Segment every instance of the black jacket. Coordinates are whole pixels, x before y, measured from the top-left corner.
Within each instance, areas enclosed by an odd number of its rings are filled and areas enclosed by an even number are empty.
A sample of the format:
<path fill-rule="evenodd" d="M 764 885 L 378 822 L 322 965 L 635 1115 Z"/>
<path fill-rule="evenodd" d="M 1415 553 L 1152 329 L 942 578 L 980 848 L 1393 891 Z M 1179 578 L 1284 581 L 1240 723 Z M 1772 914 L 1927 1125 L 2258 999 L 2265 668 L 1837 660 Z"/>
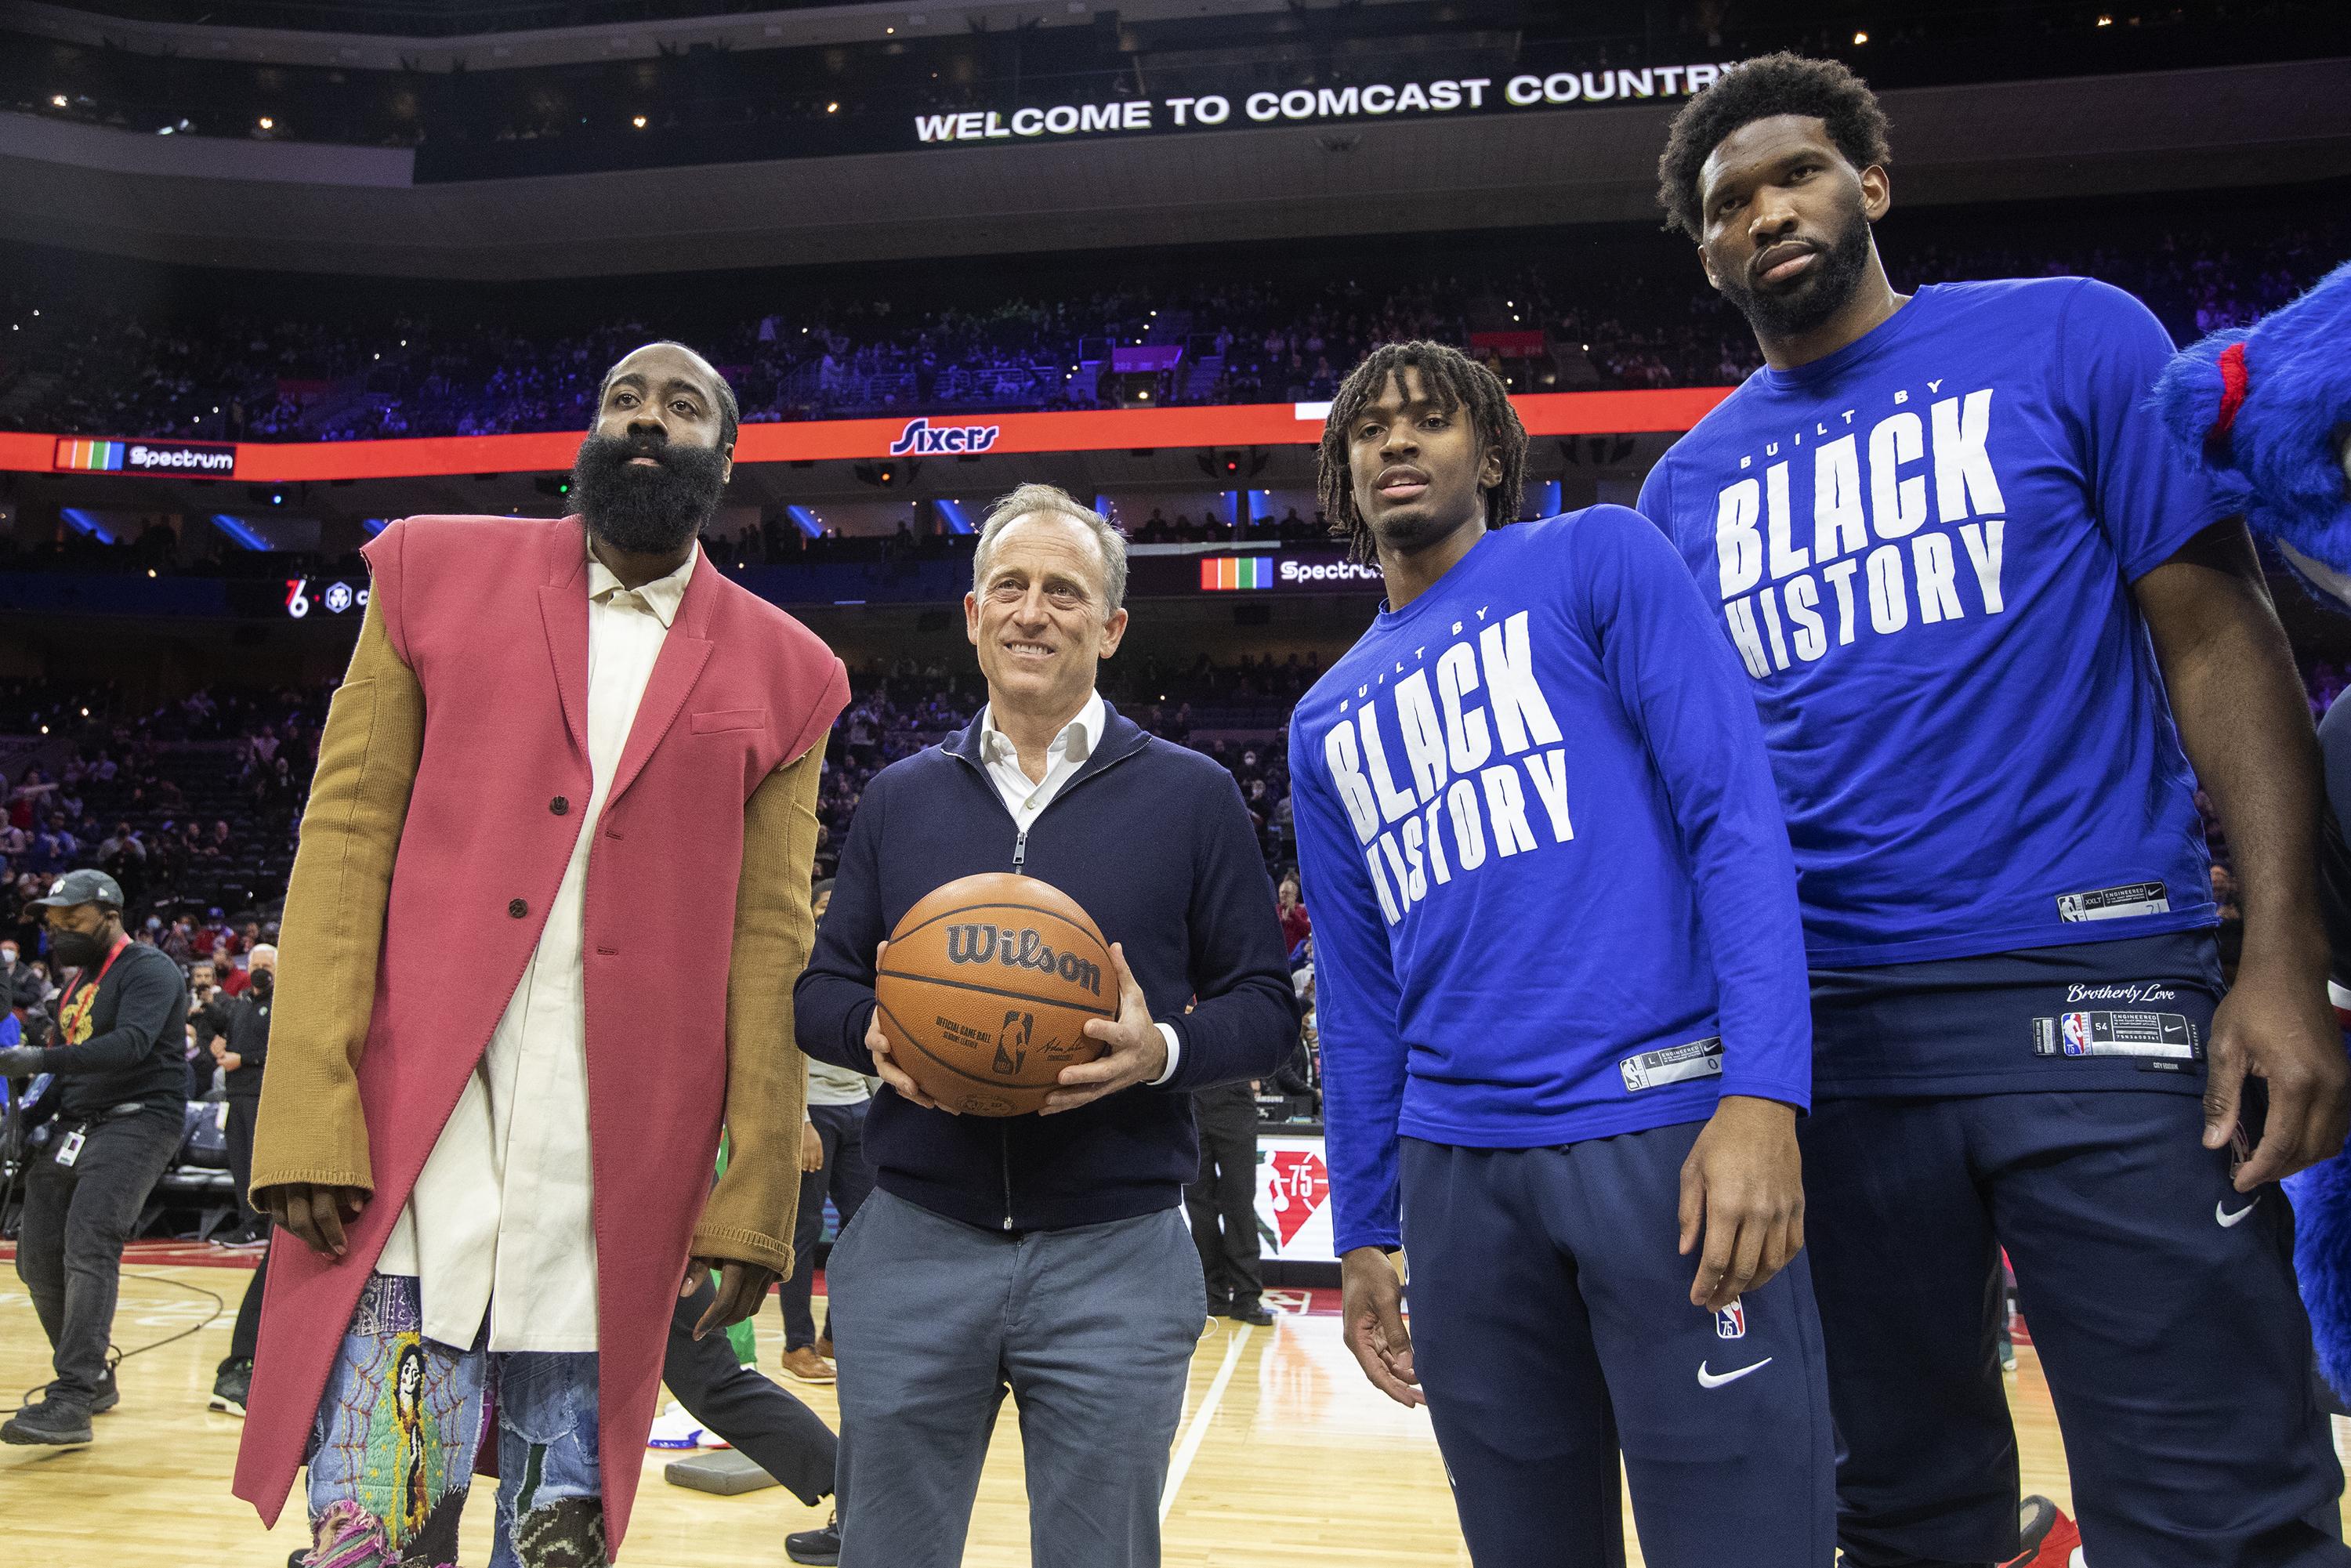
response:
<path fill-rule="evenodd" d="M 30 1011 L 40 1008 L 42 983 L 31 966 L 21 961 L 0 973 L 0 1009 L 16 1009 Z"/>
<path fill-rule="evenodd" d="M 1172 1208 L 1199 1168 L 1190 1092 L 1271 1072 L 1288 1058 L 1301 1027 L 1269 880 L 1249 817 L 1230 776 L 1207 758 L 1151 737 L 1112 710 L 1101 743 L 1021 838 L 980 758 L 978 724 L 881 772 L 863 793 L 841 853 L 831 904 L 796 994 L 796 1031 L 805 1051 L 816 1059 L 871 1072 L 864 1036 L 874 1004 L 873 952 L 909 908 L 939 886 L 967 874 L 1018 870 L 1068 893 L 1122 948 L 1156 1019 L 1173 1026 L 1182 1045 L 1176 1075 L 1164 1087 L 1134 1086 L 1071 1113 L 998 1118 L 955 1116 L 913 1105 L 884 1087 L 869 1112 L 864 1145 L 883 1188 L 942 1215 L 989 1229 L 1066 1228 Z"/>
<path fill-rule="evenodd" d="M 199 1011 L 196 1030 L 199 1071 L 209 1073 L 210 1046 L 215 1038 L 225 1037 L 225 1049 L 242 1058 L 239 1067 L 227 1072 L 225 1084 L 229 1098 L 257 1100 L 262 1092 L 274 991 L 267 997 L 250 988 L 233 998 L 217 995 Z"/>
<path fill-rule="evenodd" d="M 64 1029 L 54 1031 L 43 1070 L 63 1075 L 61 1109 L 69 1118 L 94 1115 L 122 1103 L 180 1104 L 183 1099 L 185 1020 L 189 1007 L 185 980 L 177 965 L 159 949 L 133 942 L 125 946 L 99 981 L 81 1040 L 69 1040 Z M 55 1015 L 62 1020 L 86 987 L 86 977 L 77 977 L 74 988 L 55 999 Z"/>

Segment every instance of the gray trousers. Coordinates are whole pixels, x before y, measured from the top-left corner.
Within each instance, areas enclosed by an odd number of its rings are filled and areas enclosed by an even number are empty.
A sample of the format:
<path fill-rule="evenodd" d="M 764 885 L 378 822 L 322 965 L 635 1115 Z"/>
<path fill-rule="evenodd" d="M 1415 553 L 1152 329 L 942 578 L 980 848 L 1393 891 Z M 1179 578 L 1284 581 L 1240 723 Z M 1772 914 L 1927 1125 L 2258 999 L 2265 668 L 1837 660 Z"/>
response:
<path fill-rule="evenodd" d="M 1025 1458 L 1034 1568 L 1153 1568 L 1159 1561 L 1158 1504 L 1202 1320 L 1203 1281 L 1197 1254 L 1177 1210 L 1063 1230 L 999 1233 L 963 1225 L 877 1188 L 835 1246 L 829 1270 L 841 1425 L 839 1472 L 843 1568 L 956 1568 L 994 1422 L 1008 1390 L 1018 1405 Z"/>

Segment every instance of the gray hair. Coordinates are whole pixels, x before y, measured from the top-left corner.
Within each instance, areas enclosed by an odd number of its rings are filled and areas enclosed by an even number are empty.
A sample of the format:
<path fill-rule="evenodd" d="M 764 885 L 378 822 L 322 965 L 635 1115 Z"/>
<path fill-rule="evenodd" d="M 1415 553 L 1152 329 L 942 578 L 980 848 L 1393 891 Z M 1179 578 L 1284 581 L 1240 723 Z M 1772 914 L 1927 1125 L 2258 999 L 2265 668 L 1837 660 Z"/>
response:
<path fill-rule="evenodd" d="M 1122 607 L 1127 574 L 1126 541 L 1123 533 L 1102 515 L 1057 486 L 1038 483 L 1023 484 L 993 504 L 981 528 L 975 554 L 973 584 L 975 592 L 982 591 L 993 544 L 1005 528 L 1021 517 L 1038 513 L 1057 513 L 1083 524 L 1093 535 L 1104 561 L 1104 620 L 1116 613 Z"/>

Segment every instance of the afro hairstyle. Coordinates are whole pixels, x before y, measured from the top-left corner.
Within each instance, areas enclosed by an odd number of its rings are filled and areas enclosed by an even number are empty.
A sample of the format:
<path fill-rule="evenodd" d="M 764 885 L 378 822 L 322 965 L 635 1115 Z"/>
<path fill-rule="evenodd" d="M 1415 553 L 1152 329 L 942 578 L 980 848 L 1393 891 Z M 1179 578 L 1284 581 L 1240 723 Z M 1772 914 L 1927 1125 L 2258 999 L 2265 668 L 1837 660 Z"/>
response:
<path fill-rule="evenodd" d="M 1667 216 L 1667 228 L 1679 228 L 1696 241 L 1704 237 L 1699 183 L 1705 162 L 1724 140 L 1749 122 L 1786 114 L 1819 118 L 1839 151 L 1856 170 L 1890 165 L 1889 121 L 1865 81 L 1839 61 L 1808 59 L 1783 50 L 1743 63 L 1692 99 L 1676 116 L 1658 165 L 1658 201 Z"/>

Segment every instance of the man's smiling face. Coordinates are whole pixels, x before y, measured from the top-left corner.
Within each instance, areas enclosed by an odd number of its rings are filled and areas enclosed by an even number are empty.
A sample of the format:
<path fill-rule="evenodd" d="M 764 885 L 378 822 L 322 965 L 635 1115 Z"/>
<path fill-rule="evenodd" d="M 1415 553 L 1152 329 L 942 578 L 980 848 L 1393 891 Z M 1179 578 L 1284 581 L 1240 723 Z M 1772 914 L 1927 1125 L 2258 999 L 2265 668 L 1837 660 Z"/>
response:
<path fill-rule="evenodd" d="M 986 573 L 979 588 L 966 597 L 967 633 L 974 645 L 994 704 L 1040 716 L 1074 715 L 1093 687 L 1098 662 L 1115 652 L 1128 618 L 1123 608 L 1105 618 L 1103 555 L 1092 532 L 1076 519 L 1051 512 L 1032 512 L 1009 522 L 991 542 Z"/>

